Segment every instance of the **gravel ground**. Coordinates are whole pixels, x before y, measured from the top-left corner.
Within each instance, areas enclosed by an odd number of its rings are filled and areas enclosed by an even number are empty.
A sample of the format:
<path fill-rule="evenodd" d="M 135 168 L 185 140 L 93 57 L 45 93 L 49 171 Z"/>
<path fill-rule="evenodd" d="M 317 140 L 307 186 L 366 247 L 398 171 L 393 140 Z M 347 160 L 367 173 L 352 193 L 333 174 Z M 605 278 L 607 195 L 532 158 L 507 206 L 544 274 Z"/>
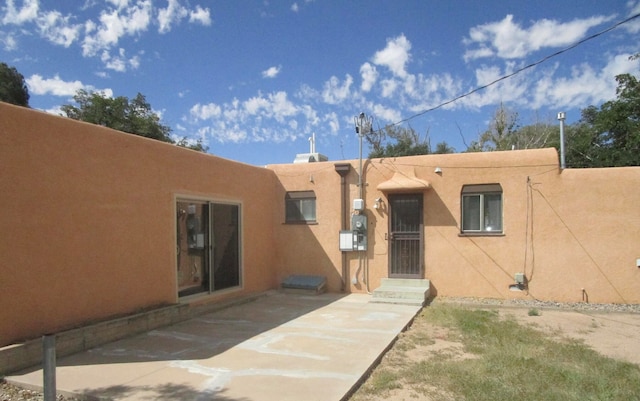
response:
<path fill-rule="evenodd" d="M 546 309 L 567 310 L 597 312 L 610 313 L 629 313 L 640 314 L 640 304 L 604 304 L 582 303 L 563 303 L 546 301 L 528 300 L 510 300 L 478 298 L 458 297 L 437 297 L 432 303 L 454 303 L 473 306 L 473 305 L 489 307 L 504 307 L 525 308 Z M 0 379 L 0 401 L 43 401 L 44 399 L 42 392 L 24 389 L 7 383 Z M 57 401 L 80 401 L 80 398 L 59 396 L 58 394 Z"/>
<path fill-rule="evenodd" d="M 43 401 L 44 397 L 42 393 L 37 391 L 29 390 L 25 389 L 12 385 L 8 383 L 4 380 L 0 380 L 0 401 Z M 77 398 L 67 397 L 63 397 L 62 395 L 58 395 L 56 399 L 58 401 L 81 401 Z"/>
<path fill-rule="evenodd" d="M 509 299 L 511 300 L 459 297 L 437 297 L 432 303 L 455 303 L 469 305 L 505 307 L 524 308 L 552 309 L 597 312 L 610 313 L 640 313 L 640 304 L 615 304 L 577 303 L 566 303 L 521 299 Z"/>

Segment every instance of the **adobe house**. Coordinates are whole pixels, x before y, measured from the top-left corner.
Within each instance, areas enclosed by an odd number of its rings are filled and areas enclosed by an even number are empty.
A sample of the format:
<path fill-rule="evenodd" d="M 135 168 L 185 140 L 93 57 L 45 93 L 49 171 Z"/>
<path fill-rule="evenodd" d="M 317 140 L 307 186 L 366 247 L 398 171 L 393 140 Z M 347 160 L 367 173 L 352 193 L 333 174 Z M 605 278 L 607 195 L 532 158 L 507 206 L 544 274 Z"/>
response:
<path fill-rule="evenodd" d="M 429 281 L 431 295 L 501 298 L 530 298 L 568 302 L 640 303 L 640 167 L 560 170 L 555 149 L 419 156 L 365 160 L 360 174 L 359 160 L 300 163 L 255 167 L 101 127 L 11 105 L 0 103 L 0 223 L 5 237 L 0 246 L 1 321 L 0 346 L 118 316 L 175 305 L 187 307 L 220 303 L 277 289 L 291 274 L 324 277 L 327 292 L 373 292 L 389 277 Z"/>

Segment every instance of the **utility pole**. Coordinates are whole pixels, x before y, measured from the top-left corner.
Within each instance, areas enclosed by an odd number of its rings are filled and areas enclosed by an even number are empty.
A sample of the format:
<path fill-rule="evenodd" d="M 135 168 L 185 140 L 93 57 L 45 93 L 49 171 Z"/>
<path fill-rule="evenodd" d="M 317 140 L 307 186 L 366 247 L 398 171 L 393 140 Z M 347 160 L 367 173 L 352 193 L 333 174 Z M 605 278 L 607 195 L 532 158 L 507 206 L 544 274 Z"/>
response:
<path fill-rule="evenodd" d="M 359 198 L 363 200 L 363 174 L 362 157 L 362 153 L 363 137 L 371 132 L 372 124 L 372 118 L 366 116 L 363 111 L 359 116 L 354 117 L 355 130 L 359 137 L 359 176 L 358 180 L 359 192 Z"/>

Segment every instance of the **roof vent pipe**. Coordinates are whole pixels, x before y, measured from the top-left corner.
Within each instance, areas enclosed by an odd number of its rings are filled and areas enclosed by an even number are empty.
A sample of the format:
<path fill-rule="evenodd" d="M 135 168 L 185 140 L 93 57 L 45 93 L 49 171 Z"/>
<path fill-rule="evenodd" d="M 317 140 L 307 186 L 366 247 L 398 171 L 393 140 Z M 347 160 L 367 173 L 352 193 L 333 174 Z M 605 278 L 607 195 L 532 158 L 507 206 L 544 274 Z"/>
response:
<path fill-rule="evenodd" d="M 557 116 L 557 118 L 560 122 L 560 165 L 561 169 L 566 169 L 565 156 L 564 132 L 564 122 L 566 118 L 566 113 L 564 112 L 559 112 Z"/>

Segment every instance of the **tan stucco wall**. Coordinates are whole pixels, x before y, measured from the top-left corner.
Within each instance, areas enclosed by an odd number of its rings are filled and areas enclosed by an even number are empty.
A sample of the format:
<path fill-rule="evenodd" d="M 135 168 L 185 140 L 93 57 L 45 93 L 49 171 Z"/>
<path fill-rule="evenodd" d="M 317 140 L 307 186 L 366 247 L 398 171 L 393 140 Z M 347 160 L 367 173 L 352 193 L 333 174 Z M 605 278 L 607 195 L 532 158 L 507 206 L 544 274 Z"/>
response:
<path fill-rule="evenodd" d="M 27 109 L 0 103 L 0 225 L 2 229 L 0 279 L 0 345 L 22 338 L 55 331 L 84 322 L 136 311 L 142 308 L 177 302 L 176 277 L 176 196 L 241 203 L 242 234 L 242 289 L 215 295 L 216 299 L 267 290 L 276 286 L 273 265 L 272 206 L 276 180 L 273 172 L 147 139 Z"/>
<path fill-rule="evenodd" d="M 176 283 L 176 199 L 190 198 L 241 204 L 241 288 L 197 298 L 197 302 L 211 302 L 275 288 L 289 274 L 325 275 L 330 292 L 372 292 L 388 274 L 388 193 L 378 190 L 379 184 L 392 182 L 396 173 L 430 183 L 422 192 L 424 209 L 424 273 L 437 295 L 598 302 L 640 303 L 640 269 L 635 266 L 640 254 L 640 167 L 560 171 L 555 149 L 418 156 L 364 161 L 364 198 L 369 221 L 367 252 L 340 252 L 341 207 L 341 179 L 334 167 L 339 162 L 352 166 L 346 179 L 346 210 L 349 218 L 354 199 L 359 197 L 358 160 L 255 167 L 96 126 L 0 103 L 0 226 L 3 230 L 0 272 L 0 345 L 96 320 L 159 305 L 178 302 Z M 460 194 L 463 184 L 499 183 L 503 189 L 504 236 L 460 236 Z M 317 201 L 317 225 L 285 225 L 285 196 L 287 191 L 314 190 Z M 525 272 L 530 281 L 528 292 L 508 291 L 516 272 Z M 380 209 L 373 208 L 376 197 L 384 199 Z M 350 282 L 358 272 L 358 284 Z M 346 273 L 341 272 L 344 257 Z"/>
<path fill-rule="evenodd" d="M 555 149 L 421 156 L 372 160 L 365 162 L 365 200 L 369 225 L 369 245 L 365 258 L 369 268 L 369 287 L 363 284 L 361 274 L 357 286 L 350 283 L 360 264 L 357 252 L 348 252 L 347 291 L 362 292 L 378 288 L 381 278 L 388 276 L 388 193 L 379 191 L 378 185 L 391 179 L 398 172 L 431 183 L 424 193 L 425 278 L 429 279 L 438 295 L 501 298 L 528 298 L 572 302 L 599 302 L 640 303 L 640 270 L 636 266 L 636 258 L 640 257 L 640 209 L 636 206 L 640 196 L 640 168 L 560 170 Z M 338 248 L 340 179 L 332 163 L 322 163 L 268 166 L 278 175 L 282 187 L 279 199 L 283 199 L 285 191 L 314 190 L 317 197 L 317 226 L 286 226 L 282 215 L 277 229 L 279 277 L 300 269 L 316 272 L 330 271 L 330 290 L 340 290 L 341 257 Z M 500 183 L 503 189 L 504 236 L 460 236 L 460 195 L 463 184 Z M 358 195 L 357 176 L 358 160 L 350 162 L 352 167 L 349 177 L 349 206 Z M 529 280 L 529 291 L 517 292 L 508 290 L 517 272 L 525 272 Z M 373 209 L 374 200 L 379 197 L 385 199 L 382 208 Z M 435 167 L 441 167 L 442 173 L 435 173 Z M 328 267 L 333 262 L 335 272 Z"/>

